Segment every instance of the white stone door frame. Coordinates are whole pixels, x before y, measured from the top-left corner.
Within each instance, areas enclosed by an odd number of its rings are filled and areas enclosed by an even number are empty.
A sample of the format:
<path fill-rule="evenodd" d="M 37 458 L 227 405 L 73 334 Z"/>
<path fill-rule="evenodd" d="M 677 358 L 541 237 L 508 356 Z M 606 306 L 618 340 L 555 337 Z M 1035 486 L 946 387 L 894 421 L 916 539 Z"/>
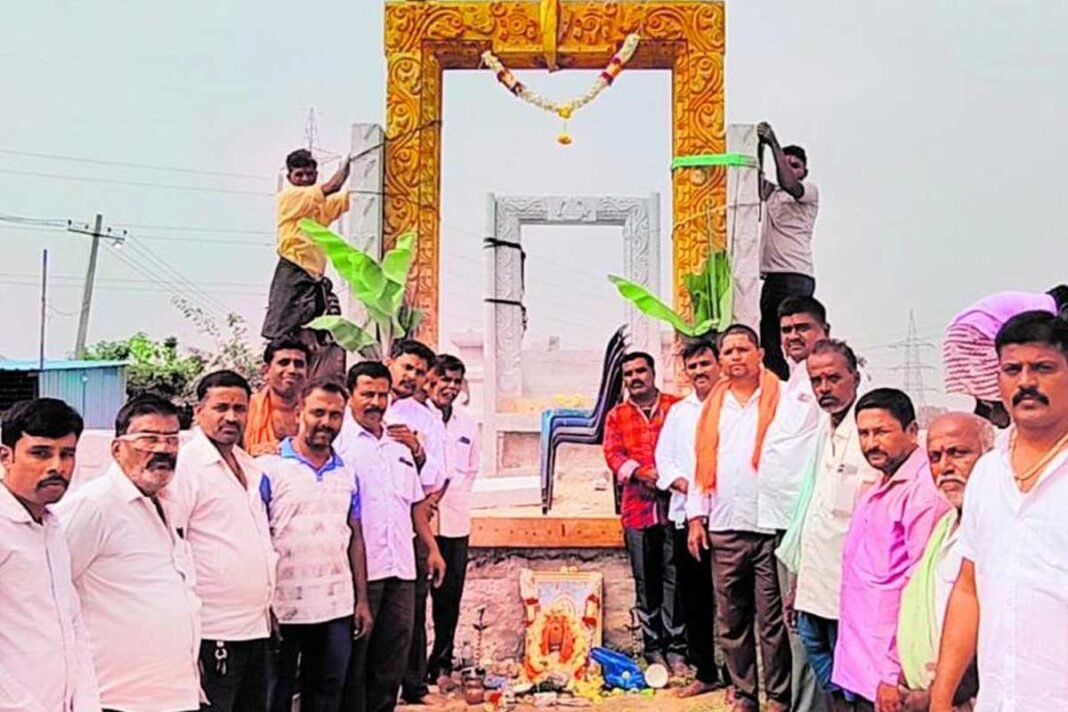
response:
<path fill-rule="evenodd" d="M 487 464 L 496 471 L 498 463 L 499 412 L 502 399 L 522 396 L 522 373 L 520 364 L 525 312 L 523 294 L 524 258 L 522 232 L 523 226 L 622 226 L 624 258 L 623 276 L 645 286 L 654 294 L 660 295 L 660 227 L 659 194 L 653 193 L 644 198 L 615 196 L 500 196 L 490 193 L 487 197 L 487 221 L 485 288 L 485 339 L 484 364 L 485 374 L 483 439 Z M 659 325 L 629 305 L 627 311 L 631 347 L 653 353 L 660 348 Z M 607 276 L 591 272 L 590 279 L 602 279 Z"/>

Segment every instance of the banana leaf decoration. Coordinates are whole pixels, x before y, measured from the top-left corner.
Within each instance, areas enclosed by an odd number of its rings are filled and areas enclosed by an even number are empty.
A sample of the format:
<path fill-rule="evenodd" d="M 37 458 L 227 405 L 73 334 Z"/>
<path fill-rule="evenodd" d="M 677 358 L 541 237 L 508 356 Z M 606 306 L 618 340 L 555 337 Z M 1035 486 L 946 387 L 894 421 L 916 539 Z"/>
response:
<path fill-rule="evenodd" d="M 615 275 L 609 275 L 608 280 L 616 286 L 621 295 L 645 315 L 669 324 L 679 333 L 688 337 L 695 337 L 721 330 L 730 324 L 732 316 L 732 282 L 729 260 L 725 252 L 716 252 L 709 255 L 701 272 L 683 277 L 693 308 L 694 318 L 692 323 L 672 309 L 644 286 Z"/>
<path fill-rule="evenodd" d="M 340 235 L 310 219 L 302 219 L 299 224 L 300 228 L 321 247 L 341 278 L 349 285 L 352 294 L 364 308 L 368 316 L 367 322 L 361 325 L 337 315 L 323 315 L 306 324 L 306 328 L 329 331 L 337 343 L 347 350 L 359 353 L 368 358 L 380 358 L 388 353 L 392 340 L 410 335 L 421 321 L 422 313 L 404 303 L 405 289 L 413 257 L 415 234 L 408 233 L 399 237 L 394 248 L 388 251 L 380 262 L 350 244 Z"/>

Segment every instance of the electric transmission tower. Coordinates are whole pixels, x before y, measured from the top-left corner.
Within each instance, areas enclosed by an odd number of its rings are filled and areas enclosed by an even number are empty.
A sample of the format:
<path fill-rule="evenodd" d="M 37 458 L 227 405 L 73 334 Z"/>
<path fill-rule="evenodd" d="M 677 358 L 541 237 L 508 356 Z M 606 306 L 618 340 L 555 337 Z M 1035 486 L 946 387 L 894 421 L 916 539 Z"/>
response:
<path fill-rule="evenodd" d="M 927 407 L 927 393 L 936 393 L 937 389 L 925 385 L 925 373 L 933 372 L 934 368 L 926 363 L 923 355 L 927 349 L 935 349 L 935 345 L 920 338 L 916 325 L 914 311 L 910 309 L 909 323 L 907 335 L 905 339 L 892 345 L 893 348 L 901 350 L 903 354 L 902 364 L 895 367 L 891 370 L 903 372 L 903 389 L 911 398 L 918 414 Z"/>

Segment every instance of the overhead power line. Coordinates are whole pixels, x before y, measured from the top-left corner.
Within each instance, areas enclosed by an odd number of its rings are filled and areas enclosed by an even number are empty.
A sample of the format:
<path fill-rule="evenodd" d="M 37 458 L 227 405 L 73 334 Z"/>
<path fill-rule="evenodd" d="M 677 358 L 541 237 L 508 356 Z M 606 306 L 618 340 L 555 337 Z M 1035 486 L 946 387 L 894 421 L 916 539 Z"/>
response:
<path fill-rule="evenodd" d="M 148 170 L 196 175 L 273 181 L 274 177 L 270 176 L 246 173 L 219 171 L 187 168 L 144 163 L 96 159 L 49 153 L 0 148 L 0 154 L 28 157 L 67 162 Z"/>
<path fill-rule="evenodd" d="M 0 168 L 0 173 L 81 182 L 172 190 L 238 195 L 244 195 L 266 197 L 273 197 L 274 193 L 270 192 L 174 184 L 157 183 L 146 181 L 131 181 L 118 179 L 98 178 L 12 169 Z"/>

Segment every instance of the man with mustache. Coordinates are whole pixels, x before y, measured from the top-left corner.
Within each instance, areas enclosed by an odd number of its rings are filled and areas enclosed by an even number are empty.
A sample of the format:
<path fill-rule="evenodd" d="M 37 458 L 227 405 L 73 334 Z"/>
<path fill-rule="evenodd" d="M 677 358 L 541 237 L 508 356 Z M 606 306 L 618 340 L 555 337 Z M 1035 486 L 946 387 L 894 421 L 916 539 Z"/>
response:
<path fill-rule="evenodd" d="M 176 406 L 152 394 L 130 400 L 116 415 L 116 435 L 111 446 L 113 461 L 107 473 L 78 489 L 60 503 L 58 509 L 71 554 L 71 573 L 80 597 L 91 644 L 103 709 L 119 712 L 188 712 L 200 708 L 201 692 L 198 667 L 200 648 L 200 602 L 195 592 L 195 569 L 184 533 L 167 517 L 159 496 L 174 476 L 179 445 L 179 421 Z"/>
<path fill-rule="evenodd" d="M 856 709 L 897 712 L 900 705 L 898 686 L 901 668 L 895 636 L 902 591 L 922 555 L 935 524 L 950 507 L 934 485 L 925 452 L 918 445 L 918 427 L 912 402 L 904 392 L 890 388 L 879 388 L 858 399 L 855 411 L 860 446 L 868 463 L 882 474 L 880 480 L 863 494 L 856 503 L 843 547 L 838 636 L 831 679 L 836 686 L 857 696 Z"/>
<path fill-rule="evenodd" d="M 390 436 L 383 421 L 391 390 L 390 370 L 380 362 L 364 361 L 350 368 L 347 382 L 351 392 L 349 412 L 358 431 L 346 444 L 345 457 L 354 464 L 363 502 L 363 518 L 367 534 L 367 578 L 368 600 L 375 623 L 374 629 L 356 645 L 348 671 L 343 709 L 361 712 L 388 712 L 394 709 L 405 672 L 409 666 L 409 654 L 416 622 L 416 579 L 418 575 L 413 538 L 417 537 L 429 553 L 426 568 L 433 574 L 433 586 L 439 587 L 445 574 L 445 565 L 430 529 L 430 500 L 425 497 L 417 466 L 409 447 Z"/>
<path fill-rule="evenodd" d="M 1068 710 L 1068 525 L 1064 516 L 1068 508 L 1068 322 L 1047 312 L 1032 311 L 1015 316 L 1004 325 L 994 341 L 999 360 L 999 393 L 1015 424 L 1008 437 L 978 462 L 970 477 L 959 537 L 963 563 L 949 600 L 930 706 L 931 712 L 947 712 L 967 666 L 978 652 L 979 686 L 976 710 Z"/>
<path fill-rule="evenodd" d="M 83 430 L 83 420 L 69 405 L 57 399 L 45 398 L 15 403 L 3 414 L 0 459 L 5 474 L 0 481 L 0 709 L 25 712 L 100 712 L 96 678 L 79 604 L 71 579 L 68 549 L 59 520 L 50 507 L 61 499 L 66 491 L 74 469 L 76 444 Z"/>
<path fill-rule="evenodd" d="M 684 615 L 688 648 L 688 662 L 696 668 L 695 681 L 680 691 L 680 697 L 687 698 L 710 692 L 727 683 L 721 678 L 717 659 L 723 655 L 716 644 L 715 613 L 710 551 L 702 550 L 699 558 L 690 557 L 687 547 L 686 499 L 689 489 L 694 486 L 696 425 L 703 404 L 719 377 L 718 350 L 712 338 L 702 337 L 685 342 L 681 354 L 686 374 L 693 388 L 693 392 L 674 405 L 668 412 L 656 446 L 655 460 L 658 476 L 657 487 L 663 491 L 670 491 L 669 519 L 673 527 L 673 562 L 676 570 L 678 604 Z"/>
<path fill-rule="evenodd" d="M 711 547 L 718 631 L 734 690 L 733 712 L 757 712 L 760 696 L 757 674 L 757 646 L 754 629 L 759 640 L 768 710 L 779 712 L 791 709 L 791 651 L 784 623 L 775 555 L 776 532 L 759 526 L 757 484 L 762 446 L 780 400 L 780 381 L 775 374 L 761 366 L 762 354 L 757 334 L 747 325 L 737 324 L 728 327 L 719 338 L 720 364 L 724 375 L 705 400 L 697 423 L 695 486 L 689 490 L 687 504 L 689 526 L 688 549 L 695 559 Z"/>
<path fill-rule="evenodd" d="M 263 371 L 266 383 L 250 400 L 244 442 L 245 449 L 250 455 L 277 454 L 280 441 L 297 433 L 299 421 L 299 394 L 307 377 L 310 354 L 307 346 L 299 340 L 286 338 L 270 342 L 265 349 Z"/>
<path fill-rule="evenodd" d="M 849 709 L 843 691 L 831 682 L 835 646 L 838 632 L 839 596 L 844 541 L 858 496 L 879 479 L 879 472 L 870 466 L 863 456 L 857 431 L 854 410 L 861 378 L 856 355 L 844 341 L 825 340 L 816 343 L 807 359 L 807 371 L 815 397 L 825 417 L 821 418 L 816 449 L 805 466 L 789 527 L 777 554 L 785 566 L 797 579 L 786 608 L 794 612 L 796 628 L 804 646 L 810 666 L 824 693 L 827 707 Z"/>
<path fill-rule="evenodd" d="M 926 712 L 929 705 L 929 688 L 934 676 L 940 639 L 950 594 L 960 570 L 962 558 L 959 541 L 959 522 L 963 508 L 966 484 L 979 458 L 993 447 L 994 434 L 990 423 L 973 414 L 951 413 L 935 418 L 928 430 L 926 445 L 932 475 L 939 490 L 953 507 L 936 525 L 919 564 L 904 590 L 897 632 L 902 671 L 902 708 L 908 712 Z M 976 672 L 973 664 L 968 678 L 957 691 L 954 702 L 962 709 L 971 709 L 970 703 L 977 690 Z"/>
<path fill-rule="evenodd" d="M 687 673 L 684 657 L 686 646 L 684 620 L 676 605 L 676 571 L 674 565 L 674 535 L 667 516 L 668 496 L 657 489 L 658 473 L 655 462 L 655 448 L 668 412 L 678 399 L 675 395 L 661 393 L 655 385 L 655 368 L 652 356 L 643 352 L 632 352 L 625 355 L 621 364 L 622 378 L 628 397 L 609 411 L 606 420 L 603 443 L 604 458 L 622 491 L 622 526 L 635 584 L 636 608 L 642 634 L 644 655 L 648 663 L 666 666 L 674 676 L 681 677 Z"/>
<path fill-rule="evenodd" d="M 302 709 L 338 712 L 354 639 L 367 635 L 373 623 L 367 593 L 367 572 L 362 520 L 361 491 L 357 484 L 354 466 L 338 455 L 333 446 L 342 423 L 347 396 L 346 387 L 329 380 L 311 380 L 302 387 L 299 434 L 282 441 L 279 455 L 264 455 L 257 461 L 265 473 L 259 492 L 266 505 L 273 542 L 278 555 L 276 591 L 272 607 L 280 625 L 281 646 L 277 656 L 276 684 L 270 712 L 289 712 L 299 677 Z"/>
<path fill-rule="evenodd" d="M 441 417 L 426 404 L 427 394 L 425 389 L 428 372 L 435 362 L 436 356 L 430 348 L 416 339 L 396 340 L 391 346 L 389 358 L 384 361 L 391 374 L 391 397 L 383 421 L 388 438 L 408 448 L 417 467 L 423 491 L 429 501 L 426 506 L 428 515 L 436 509 L 441 498 L 447 477 L 445 466 L 445 428 Z M 415 588 L 415 620 L 408 667 L 404 677 L 402 696 L 407 703 L 434 705 L 444 700 L 431 695 L 426 683 L 427 667 L 426 605 L 429 592 L 427 563 L 431 554 L 421 539 L 416 538 L 413 543 L 417 568 Z M 351 412 L 346 417 L 339 448 L 343 453 L 359 441 L 360 429 Z"/>
<path fill-rule="evenodd" d="M 1059 285 L 1044 293 L 1013 291 L 999 292 L 985 297 L 955 315 L 947 327 L 943 340 L 943 362 L 946 392 L 957 393 L 973 397 L 976 403 L 974 412 L 1000 428 L 1009 427 L 1009 413 L 1000 400 L 998 381 L 998 360 L 995 348 L 995 339 L 1000 328 L 1013 316 L 1028 311 L 1039 310 L 1054 314 L 1062 313 L 1068 306 L 1068 285 Z"/>
<path fill-rule="evenodd" d="M 439 675 L 452 673 L 455 631 L 458 622 L 468 559 L 468 540 L 471 529 L 471 507 L 472 489 L 479 472 L 480 450 L 479 425 L 467 410 L 455 404 L 465 379 L 466 367 L 459 358 L 443 353 L 437 359 L 428 379 L 430 401 L 443 420 L 446 433 L 445 464 L 449 487 L 438 504 L 436 541 L 446 564 L 446 572 L 442 585 L 431 591 L 434 628 L 434 643 L 428 662 L 427 681 L 435 681 Z"/>
<path fill-rule="evenodd" d="M 775 530 L 781 537 L 790 520 L 789 515 L 796 501 L 805 464 L 815 453 L 821 412 L 810 381 L 806 360 L 815 344 L 826 339 L 830 329 L 824 306 L 813 297 L 792 296 L 783 300 L 778 309 L 782 348 L 786 356 L 790 377 L 783 385 L 777 411 L 765 437 L 757 483 L 758 493 L 757 522 L 760 527 Z M 791 647 L 791 709 L 795 712 L 820 712 L 825 708 L 816 677 L 807 659 L 805 646 L 794 630 L 791 617 L 787 628 Z M 792 573 L 780 566 L 779 579 L 785 603 L 789 603 L 794 583 Z"/>
<path fill-rule="evenodd" d="M 269 638 L 271 630 L 270 609 L 277 557 L 273 548 L 264 504 L 260 498 L 261 467 L 239 446 L 246 424 L 251 387 L 241 375 L 224 369 L 204 376 L 197 385 L 196 433 L 181 449 L 175 480 L 159 496 L 169 521 L 186 536 L 196 568 L 196 591 L 201 600 L 202 636 L 200 651 L 202 686 L 212 712 L 263 712 L 267 707 Z"/>

